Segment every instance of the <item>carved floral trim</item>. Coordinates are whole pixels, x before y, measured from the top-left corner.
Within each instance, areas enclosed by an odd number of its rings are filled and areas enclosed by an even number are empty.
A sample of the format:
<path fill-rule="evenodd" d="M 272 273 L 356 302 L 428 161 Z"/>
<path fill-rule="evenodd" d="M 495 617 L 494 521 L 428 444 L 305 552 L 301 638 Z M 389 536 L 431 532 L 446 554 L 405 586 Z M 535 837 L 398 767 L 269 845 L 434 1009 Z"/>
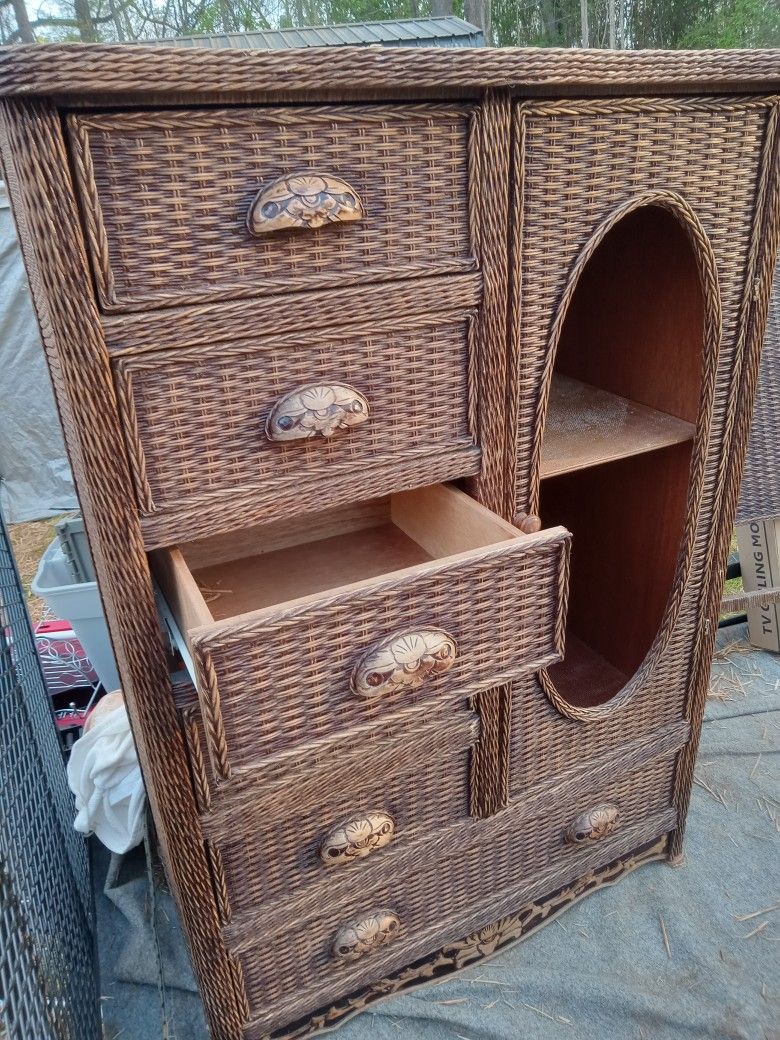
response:
<path fill-rule="evenodd" d="M 351 819 L 332 829 L 323 841 L 320 851 L 320 855 L 324 863 L 329 866 L 349 863 L 367 856 L 376 849 L 383 848 L 391 842 L 395 834 L 395 822 L 388 813 L 376 810 L 367 812 Z"/>
<path fill-rule="evenodd" d="M 278 231 L 298 229 L 317 229 L 327 224 L 360 221 L 366 216 L 363 204 L 356 191 L 344 180 L 331 174 L 299 173 L 278 178 L 261 188 L 253 200 L 247 215 L 247 228 L 251 234 L 257 236 Z"/>
<path fill-rule="evenodd" d="M 365 423 L 369 417 L 369 405 L 365 396 L 353 387 L 345 384 L 309 384 L 298 388 L 281 398 L 272 408 L 266 420 L 266 434 L 270 441 L 282 442 L 312 438 L 318 436 L 329 438 L 340 429 L 346 429 Z"/>
<path fill-rule="evenodd" d="M 565 831 L 565 839 L 568 844 L 579 844 L 590 841 L 600 840 L 611 834 L 618 828 L 620 820 L 620 811 L 617 805 L 609 803 L 605 803 L 596 806 L 577 817 Z"/>
<path fill-rule="evenodd" d="M 455 662 L 457 654 L 457 646 L 452 636 L 440 629 L 430 629 L 398 632 L 376 643 L 365 652 L 354 668 L 351 683 L 352 690 L 358 697 L 373 698 L 403 690 L 414 690 L 421 686 L 430 676 L 440 674 L 450 669 Z"/>
<path fill-rule="evenodd" d="M 336 935 L 333 946 L 333 955 L 336 960 L 343 962 L 352 962 L 374 952 L 394 939 L 400 929 L 400 920 L 397 914 L 390 910 L 377 910 L 366 917 L 343 926 Z"/>

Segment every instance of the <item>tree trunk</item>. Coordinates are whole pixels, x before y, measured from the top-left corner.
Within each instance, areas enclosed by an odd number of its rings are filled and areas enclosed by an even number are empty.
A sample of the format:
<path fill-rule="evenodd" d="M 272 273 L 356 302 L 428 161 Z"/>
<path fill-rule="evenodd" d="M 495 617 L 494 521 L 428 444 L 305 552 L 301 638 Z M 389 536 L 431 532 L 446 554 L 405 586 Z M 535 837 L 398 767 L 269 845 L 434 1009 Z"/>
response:
<path fill-rule="evenodd" d="M 491 0 L 464 0 L 464 17 L 466 21 L 482 29 L 485 39 L 486 44 L 491 45 Z"/>
<path fill-rule="evenodd" d="M 11 0 L 12 7 L 16 21 L 20 41 L 24 43 L 36 43 L 36 38 L 31 25 L 26 7 L 25 0 Z"/>
<path fill-rule="evenodd" d="M 435 17 L 453 16 L 453 0 L 432 0 L 431 7 L 431 14 Z"/>
<path fill-rule="evenodd" d="M 98 42 L 98 37 L 95 25 L 93 21 L 89 5 L 89 0 L 74 0 L 74 15 L 80 37 L 82 42 Z"/>

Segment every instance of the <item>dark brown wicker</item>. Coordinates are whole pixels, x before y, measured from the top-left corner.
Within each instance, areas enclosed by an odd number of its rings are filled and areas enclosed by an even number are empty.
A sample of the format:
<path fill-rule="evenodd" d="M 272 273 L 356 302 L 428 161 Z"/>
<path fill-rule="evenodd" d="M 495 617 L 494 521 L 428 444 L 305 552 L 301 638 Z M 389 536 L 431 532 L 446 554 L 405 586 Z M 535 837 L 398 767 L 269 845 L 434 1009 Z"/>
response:
<path fill-rule="evenodd" d="M 565 603 L 567 535 L 556 531 L 485 550 L 479 558 L 428 563 L 426 573 L 401 572 L 358 591 L 348 588 L 287 607 L 272 608 L 219 622 L 194 636 L 193 647 L 209 750 L 216 776 L 227 779 L 234 769 L 250 767 L 263 756 L 376 721 L 392 711 L 416 704 L 421 714 L 437 702 L 461 703 L 468 697 L 556 661 L 562 653 L 558 642 Z M 430 624 L 453 635 L 459 655 L 451 670 L 431 678 L 419 691 L 398 690 L 371 700 L 356 697 L 350 689 L 350 675 L 356 661 L 378 636 Z"/>
<path fill-rule="evenodd" d="M 780 52 L 394 51 L 219 52 L 58 45 L 0 50 L 0 149 L 149 797 L 215 1040 L 254 1040 L 272 1030 L 296 1040 L 385 996 L 481 959 L 642 862 L 680 856 L 728 546 L 749 426 L 780 228 Z M 666 604 L 647 653 L 603 703 L 566 699 L 556 678 L 569 588 L 564 533 L 467 538 L 472 524 L 537 529 L 544 433 L 557 350 L 580 282 L 612 231 L 648 208 L 672 220 L 688 242 L 702 293 L 698 408 L 664 458 L 687 464 Z M 273 541 L 304 519 L 315 529 L 346 511 L 361 515 L 377 496 L 457 478 L 499 519 L 462 513 L 464 553 L 449 546 L 423 564 L 218 622 L 184 602 L 201 688 L 171 687 L 145 550 L 180 543 L 195 553 L 226 538 Z M 458 643 L 459 657 L 421 688 L 373 702 L 355 698 L 349 677 L 366 646 L 407 625 L 439 627 Z M 250 234 L 244 222 L 258 188 L 302 172 L 342 179 L 361 198 L 364 219 L 314 230 Z M 260 434 L 276 399 L 323 379 L 366 395 L 373 420 L 330 441 L 270 445 Z M 339 826 L 370 815 L 369 830 L 394 822 L 395 834 L 352 862 L 326 867 L 317 850 L 344 841 Z M 432 493 L 418 522 L 435 530 L 438 497 Z"/>
<path fill-rule="evenodd" d="M 492 818 L 487 825 L 465 821 L 429 837 L 416 848 L 398 854 L 361 881 L 358 893 L 352 877 L 329 880 L 307 892 L 308 899 L 287 900 L 275 914 L 256 911 L 251 917 L 235 918 L 226 930 L 231 948 L 241 955 L 252 1016 L 247 1036 L 257 1036 L 343 995 L 417 957 L 430 953 L 451 937 L 485 925 L 507 911 L 521 893 L 543 877 L 550 892 L 588 870 L 594 863 L 607 861 L 673 827 L 675 818 L 671 803 L 674 760 L 673 754 L 600 784 L 580 775 L 559 792 L 561 799 L 519 805 Z M 341 924 L 379 908 L 394 910 L 402 924 L 398 935 L 386 948 L 359 962 L 334 965 L 330 947 Z M 565 830 L 579 815 L 606 800 L 619 806 L 621 822 L 614 833 L 601 840 L 577 845 L 566 845 Z M 327 891 L 327 907 L 321 908 Z"/>
<path fill-rule="evenodd" d="M 226 874 L 230 908 L 226 919 L 269 903 L 290 908 L 292 899 L 313 885 L 331 885 L 347 879 L 353 884 L 364 884 L 378 864 L 388 856 L 468 816 L 469 750 L 479 736 L 478 718 L 471 712 L 430 714 L 423 723 L 413 716 L 380 724 L 360 738 L 327 744 L 319 754 L 309 745 L 301 748 L 295 761 L 289 756 L 277 757 L 220 801 L 219 809 L 202 820 L 205 835 L 221 855 Z M 389 814 L 394 824 L 393 838 L 386 847 L 373 850 L 364 860 L 327 865 L 320 856 L 324 839 L 334 827 L 373 810 Z"/>
<path fill-rule="evenodd" d="M 127 310 L 285 292 L 293 282 L 299 289 L 336 288 L 363 277 L 368 264 L 374 281 L 474 270 L 475 262 L 469 227 L 469 106 L 401 105 L 209 110 L 189 112 L 185 122 L 176 111 L 71 117 L 70 127 L 94 273 L 102 305 L 109 310 Z M 344 177 L 364 202 L 367 219 L 356 227 L 320 228 L 310 234 L 248 238 L 245 225 L 248 206 L 260 186 L 284 174 L 313 168 Z M 259 315 L 280 305 L 268 302 L 257 309 Z"/>
<path fill-rule="evenodd" d="M 203 536 L 236 524 L 282 518 L 297 510 L 320 510 L 332 505 L 479 472 L 480 454 L 469 390 L 474 314 L 462 311 L 415 314 L 407 313 L 394 321 L 350 324 L 346 314 L 338 326 L 260 339 L 254 337 L 212 345 L 124 354 L 114 364 L 115 380 L 147 547 L 163 545 L 177 539 Z M 269 411 L 286 392 L 305 383 L 346 383 L 360 390 L 370 403 L 371 421 L 348 437 L 277 444 L 266 438 L 265 427 Z M 267 306 L 284 316 L 285 299 L 272 298 Z"/>

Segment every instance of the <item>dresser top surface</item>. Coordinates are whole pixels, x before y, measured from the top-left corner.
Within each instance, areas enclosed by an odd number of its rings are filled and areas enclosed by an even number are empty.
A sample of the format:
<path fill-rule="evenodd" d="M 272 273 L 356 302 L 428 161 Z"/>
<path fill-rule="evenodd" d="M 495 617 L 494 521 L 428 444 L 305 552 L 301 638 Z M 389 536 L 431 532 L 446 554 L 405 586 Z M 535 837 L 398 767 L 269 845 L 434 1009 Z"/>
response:
<path fill-rule="evenodd" d="M 511 89 L 522 97 L 534 95 L 761 92 L 780 90 L 780 49 L 699 51 L 621 51 L 537 48 L 312 48 L 278 51 L 219 51 L 142 45 L 58 44 L 0 48 L 0 96 L 34 97 L 52 96 L 66 104 L 109 104 L 121 97 L 124 103 L 189 103 L 231 99 L 236 101 L 321 98 L 430 97 L 475 95 L 487 89 Z"/>

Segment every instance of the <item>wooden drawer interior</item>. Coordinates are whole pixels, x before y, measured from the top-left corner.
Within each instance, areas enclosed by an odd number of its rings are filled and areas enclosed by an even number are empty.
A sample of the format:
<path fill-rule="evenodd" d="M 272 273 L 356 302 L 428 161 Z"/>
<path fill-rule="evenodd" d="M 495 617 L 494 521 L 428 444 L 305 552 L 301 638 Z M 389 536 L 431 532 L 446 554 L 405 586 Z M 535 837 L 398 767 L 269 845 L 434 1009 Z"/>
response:
<path fill-rule="evenodd" d="M 212 760 L 224 780 L 232 770 L 305 741 L 323 738 L 430 699 L 462 699 L 559 659 L 569 537 L 562 527 L 527 536 L 454 487 L 436 485 L 331 512 L 151 553 L 151 563 L 161 589 L 192 654 Z M 364 653 L 384 640 L 431 629 L 448 634 L 457 647 L 446 668 L 435 667 L 420 685 L 402 678 L 362 693 L 351 686 Z M 223 726 L 224 742 L 217 750 L 214 735 Z"/>

